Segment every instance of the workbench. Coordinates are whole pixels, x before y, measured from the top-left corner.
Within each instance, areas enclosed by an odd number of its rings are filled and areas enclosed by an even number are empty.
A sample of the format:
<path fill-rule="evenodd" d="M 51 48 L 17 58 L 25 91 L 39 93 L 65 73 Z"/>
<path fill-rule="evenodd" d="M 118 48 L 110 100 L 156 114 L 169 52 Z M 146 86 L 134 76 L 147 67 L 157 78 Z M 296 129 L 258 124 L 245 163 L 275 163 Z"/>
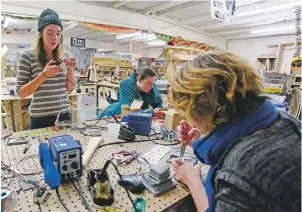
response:
<path fill-rule="evenodd" d="M 22 107 L 26 107 L 30 104 L 32 97 L 32 95 L 29 96 L 23 99 L 21 99 L 18 97 L 5 94 L 1 94 L 1 103 L 2 113 L 1 115 L 8 129 L 12 130 L 13 132 L 22 131 L 28 125 L 29 121 L 29 115 L 27 110 L 22 109 Z M 71 118 L 73 123 L 77 123 L 77 104 L 78 96 L 81 95 L 86 95 L 86 93 L 77 93 L 73 92 L 73 93 L 68 94 L 71 112 Z"/>
<path fill-rule="evenodd" d="M 93 169 L 102 168 L 104 164 L 107 160 L 112 158 L 112 153 L 124 150 L 131 151 L 136 151 L 142 155 L 146 152 L 153 148 L 156 144 L 151 141 L 138 143 L 134 142 L 126 144 L 114 145 L 105 146 L 96 150 L 89 163 L 86 170 L 82 170 L 84 175 L 79 180 L 85 197 L 92 207 L 93 211 L 103 211 L 102 207 L 93 204 L 90 193 L 87 189 L 87 169 Z M 179 183 L 175 188 L 155 198 L 149 191 L 145 190 L 143 194 L 137 195 L 130 193 L 133 200 L 137 197 L 143 197 L 146 201 L 146 211 L 172 211 L 176 206 L 180 205 L 189 194 L 188 189 Z M 132 205 L 124 189 L 117 184 L 118 176 L 113 167 L 109 166 L 107 170 L 110 178 L 111 183 L 115 191 L 115 201 L 111 207 L 121 208 L 121 211 L 131 212 Z M 87 211 L 84 206 L 77 192 L 70 182 L 66 184 L 62 184 L 59 189 L 61 198 L 68 208 L 73 212 L 80 212 Z M 24 156 L 23 150 L 27 145 L 8 146 L 2 140 L 1 157 L 2 162 L 8 165 L 20 157 Z M 32 191 L 28 190 L 29 191 L 21 191 L 18 197 L 18 201 L 16 209 L 23 212 L 38 211 L 38 206 L 33 202 Z M 62 135 L 65 132 L 81 142 L 84 151 L 89 141 L 92 137 L 88 136 L 85 136 L 77 131 L 68 129 L 67 131 L 54 131 L 43 133 L 47 137 Z M 43 211 L 64 211 L 57 198 L 55 191 L 53 190 L 49 196 L 41 205 Z M 127 165 L 122 165 L 118 168 L 121 174 L 133 174 L 138 171 L 138 165 L 135 161 Z M 37 158 L 33 158 L 25 162 L 23 167 L 26 168 L 33 169 L 40 168 L 39 162 Z M 38 129 L 38 130 L 15 132 L 12 136 L 17 136 L 37 134 L 43 129 Z M 2 182 L 2 187 L 8 187 L 15 190 L 19 189 L 17 180 L 14 178 L 9 186 L 6 185 L 7 181 Z M 204 181 L 208 171 L 208 166 L 202 164 L 202 180 Z M 103 142 L 101 145 L 109 142 L 107 138 L 107 131 L 102 131 Z M 149 172 L 149 165 L 146 163 L 142 163 L 142 172 Z M 38 147 L 30 150 L 26 154 L 37 153 Z M 38 180 L 43 180 L 43 173 L 36 175 Z M 99 122 L 102 127 L 109 123 L 103 120 Z M 137 136 L 138 141 L 148 138 L 143 136 Z M 167 154 L 161 161 L 165 161 L 169 158 Z M 168 141 L 156 141 L 159 143 L 168 143 Z M 172 148 L 181 146 L 180 145 L 172 146 Z M 191 148 L 187 148 L 187 151 L 191 151 Z"/>

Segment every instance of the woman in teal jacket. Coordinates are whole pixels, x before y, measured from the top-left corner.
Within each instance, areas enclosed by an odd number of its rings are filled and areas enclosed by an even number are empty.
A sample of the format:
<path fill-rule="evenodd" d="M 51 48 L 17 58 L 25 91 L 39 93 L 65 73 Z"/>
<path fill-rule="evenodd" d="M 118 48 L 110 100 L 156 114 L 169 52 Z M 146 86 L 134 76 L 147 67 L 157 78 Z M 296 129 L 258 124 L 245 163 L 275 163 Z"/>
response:
<path fill-rule="evenodd" d="M 120 83 L 119 96 L 119 102 L 109 105 L 105 110 L 98 113 L 98 118 L 111 115 L 108 113 L 102 113 L 105 111 L 111 111 L 115 115 L 121 115 L 121 105 L 127 104 L 130 106 L 134 99 L 139 100 L 143 100 L 144 102 L 141 108 L 143 110 L 149 109 L 149 106 L 152 106 L 153 109 L 158 108 L 162 108 L 162 100 L 158 90 L 154 83 L 156 79 L 156 74 L 154 70 L 150 68 L 146 67 L 141 67 L 143 68 L 138 68 L 135 72 L 131 73 L 130 77 L 124 80 Z"/>

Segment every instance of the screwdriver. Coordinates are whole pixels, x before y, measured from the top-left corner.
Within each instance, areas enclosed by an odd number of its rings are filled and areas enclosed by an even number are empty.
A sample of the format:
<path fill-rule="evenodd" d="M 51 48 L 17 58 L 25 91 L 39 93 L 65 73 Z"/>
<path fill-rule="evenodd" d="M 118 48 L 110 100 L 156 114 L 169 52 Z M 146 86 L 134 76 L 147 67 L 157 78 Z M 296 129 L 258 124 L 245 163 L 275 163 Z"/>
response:
<path fill-rule="evenodd" d="M 185 152 L 186 147 L 189 141 L 192 139 L 193 135 L 189 135 L 186 141 L 187 142 L 182 143 L 180 154 L 180 157 L 184 157 L 183 156 Z M 182 128 L 184 128 L 185 131 L 187 127 L 190 127 L 184 123 L 181 124 Z M 195 126 L 192 127 L 195 128 Z"/>

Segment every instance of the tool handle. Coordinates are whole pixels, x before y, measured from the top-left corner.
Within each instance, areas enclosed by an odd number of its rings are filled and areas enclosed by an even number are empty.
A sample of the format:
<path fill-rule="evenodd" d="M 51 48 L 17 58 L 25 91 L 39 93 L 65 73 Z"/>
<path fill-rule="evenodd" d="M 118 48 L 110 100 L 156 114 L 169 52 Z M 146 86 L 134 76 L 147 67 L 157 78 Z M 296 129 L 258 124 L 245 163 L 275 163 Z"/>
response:
<path fill-rule="evenodd" d="M 130 164 L 131 162 L 137 158 L 138 154 L 139 153 L 136 153 L 133 155 L 125 161 L 126 164 Z"/>
<path fill-rule="evenodd" d="M 40 162 L 42 166 L 44 169 L 44 178 L 45 182 L 52 190 L 58 188 L 60 184 L 61 178 L 61 177 L 58 171 L 54 165 L 50 152 L 49 145 L 46 143 L 41 143 L 39 146 L 39 152 Z"/>

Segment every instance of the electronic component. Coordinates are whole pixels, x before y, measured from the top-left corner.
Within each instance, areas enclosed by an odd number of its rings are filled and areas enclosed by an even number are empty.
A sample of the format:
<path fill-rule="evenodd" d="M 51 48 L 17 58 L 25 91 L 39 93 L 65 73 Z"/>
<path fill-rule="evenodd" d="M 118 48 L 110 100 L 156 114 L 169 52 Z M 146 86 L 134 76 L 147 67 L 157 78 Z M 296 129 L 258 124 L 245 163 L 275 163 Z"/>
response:
<path fill-rule="evenodd" d="M 53 62 L 52 65 L 60 66 L 63 61 L 61 58 L 60 60 L 56 61 Z"/>
<path fill-rule="evenodd" d="M 125 125 L 121 125 L 119 132 L 118 139 L 129 141 L 131 141 L 135 140 L 135 137 L 136 131 L 129 126 Z"/>
<path fill-rule="evenodd" d="M 38 180 L 37 179 L 34 175 L 26 177 L 25 177 L 19 180 L 18 179 L 19 187 L 24 191 L 26 191 L 33 188 L 37 187 L 39 184 Z"/>
<path fill-rule="evenodd" d="M 155 196 L 157 196 L 164 193 L 173 188 L 176 187 L 176 183 L 174 182 L 170 179 L 159 184 L 153 185 L 153 183 L 150 179 L 150 178 L 148 174 L 143 174 L 142 177 L 142 181 L 144 185 L 147 189 L 148 190 Z"/>
<path fill-rule="evenodd" d="M 168 164 L 166 163 L 161 162 L 152 166 L 149 173 L 147 174 L 143 174 L 142 177 L 142 181 L 145 187 L 155 196 L 159 195 L 175 187 L 177 183 L 173 182 L 171 175 L 170 177 L 170 168 Z"/>
<path fill-rule="evenodd" d="M 75 177 L 81 177 L 82 175 L 82 149 L 81 145 L 70 136 L 68 135 L 62 135 L 64 136 L 50 137 L 49 140 L 49 145 L 51 149 L 51 153 L 58 171 L 61 177 L 61 181 L 66 181 L 70 179 L 68 178 Z"/>
<path fill-rule="evenodd" d="M 135 194 L 141 194 L 145 189 L 145 188 L 141 181 L 137 176 L 133 175 L 122 175 L 121 178 L 123 179 L 120 179 L 117 181 L 119 185 L 125 188 L 131 192 Z"/>
<path fill-rule="evenodd" d="M 150 136 L 148 135 L 150 135 L 152 120 L 152 114 L 136 112 L 130 112 L 129 114 L 129 118 L 128 125 L 133 129 L 134 129 L 136 135 Z"/>
<path fill-rule="evenodd" d="M 137 197 L 134 202 L 134 203 L 136 210 L 133 208 L 132 207 L 132 212 L 145 212 L 146 206 L 146 201 L 141 197 Z"/>
<path fill-rule="evenodd" d="M 33 195 L 33 199 L 34 203 L 38 204 L 36 203 L 39 203 L 37 202 L 42 203 L 49 193 L 49 189 L 45 187 L 40 187 L 35 191 L 34 191 Z"/>
<path fill-rule="evenodd" d="M 160 182 L 169 177 L 170 173 L 169 172 L 169 168 L 170 168 L 168 164 L 163 162 L 155 164 L 151 167 L 151 168 L 149 172 L 149 176 L 156 180 Z"/>

